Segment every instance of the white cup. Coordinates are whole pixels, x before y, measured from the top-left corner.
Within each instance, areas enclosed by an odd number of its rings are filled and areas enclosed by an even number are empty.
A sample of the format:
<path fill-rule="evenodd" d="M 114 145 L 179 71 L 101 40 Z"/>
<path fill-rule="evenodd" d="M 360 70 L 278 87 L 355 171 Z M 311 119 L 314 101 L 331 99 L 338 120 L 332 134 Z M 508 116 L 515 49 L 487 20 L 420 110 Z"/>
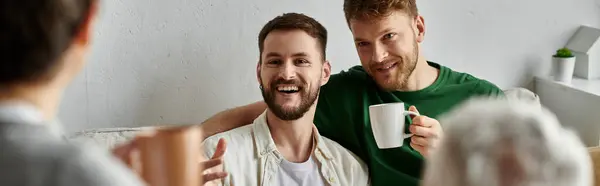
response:
<path fill-rule="evenodd" d="M 377 144 L 380 149 L 395 148 L 403 146 L 403 140 L 412 136 L 412 134 L 405 134 L 405 115 L 413 115 L 417 116 L 420 114 L 410 111 L 406 111 L 404 108 L 404 103 L 400 102 L 398 103 L 390 103 L 374 105 L 369 106 L 369 116 L 373 134 Z"/>

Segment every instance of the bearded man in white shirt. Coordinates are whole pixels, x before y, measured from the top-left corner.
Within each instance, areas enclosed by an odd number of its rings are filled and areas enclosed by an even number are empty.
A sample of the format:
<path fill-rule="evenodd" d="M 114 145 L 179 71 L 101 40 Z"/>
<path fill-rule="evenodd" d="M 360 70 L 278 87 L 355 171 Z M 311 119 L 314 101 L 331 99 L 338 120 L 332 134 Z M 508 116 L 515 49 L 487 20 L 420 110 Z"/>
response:
<path fill-rule="evenodd" d="M 319 135 L 313 121 L 320 87 L 328 82 L 331 72 L 330 64 L 326 59 L 327 31 L 319 22 L 305 15 L 296 13 L 286 13 L 271 20 L 263 27 L 258 37 L 260 54 L 260 59 L 256 69 L 261 92 L 268 107 L 252 124 L 209 137 L 204 142 L 205 156 L 212 157 L 219 141 L 224 139 L 228 144 L 227 150 L 223 158 L 223 169 L 230 174 L 223 180 L 223 185 L 284 185 L 288 186 L 303 185 L 319 186 L 324 185 L 347 185 L 360 186 L 369 184 L 367 166 L 355 155 L 335 142 Z"/>

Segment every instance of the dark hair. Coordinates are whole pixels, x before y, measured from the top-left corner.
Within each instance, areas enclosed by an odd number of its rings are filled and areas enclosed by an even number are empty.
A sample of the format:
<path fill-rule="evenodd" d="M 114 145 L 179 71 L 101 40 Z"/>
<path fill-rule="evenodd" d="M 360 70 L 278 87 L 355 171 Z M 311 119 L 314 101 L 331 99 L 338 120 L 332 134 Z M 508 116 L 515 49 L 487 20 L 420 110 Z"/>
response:
<path fill-rule="evenodd" d="M 351 20 L 377 20 L 382 18 L 388 16 L 395 11 L 402 11 L 406 13 L 411 17 L 415 17 L 418 15 L 418 11 L 417 6 L 415 0 L 344 0 L 344 11 L 347 22 Z"/>
<path fill-rule="evenodd" d="M 51 78 L 59 65 L 63 53 L 68 49 L 74 38 L 78 33 L 90 10 L 93 0 L 1 0 L 0 5 L 0 47 L 2 59 L 0 63 L 0 85 L 6 85 L 18 83 L 27 83 Z"/>
<path fill-rule="evenodd" d="M 323 59 L 327 58 L 326 57 L 327 31 L 319 22 L 312 18 L 303 14 L 299 13 L 286 13 L 276 17 L 264 25 L 259 34 L 258 39 L 259 50 L 261 57 L 264 47 L 264 41 L 269 33 L 276 30 L 294 30 L 298 29 L 305 32 L 312 37 L 317 39 L 320 45 Z"/>

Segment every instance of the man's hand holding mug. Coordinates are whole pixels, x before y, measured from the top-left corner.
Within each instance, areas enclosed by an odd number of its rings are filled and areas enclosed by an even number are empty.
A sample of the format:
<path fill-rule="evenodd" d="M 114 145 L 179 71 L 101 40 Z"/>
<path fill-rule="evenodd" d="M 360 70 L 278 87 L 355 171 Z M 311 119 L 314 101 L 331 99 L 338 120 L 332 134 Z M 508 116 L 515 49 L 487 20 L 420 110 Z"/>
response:
<path fill-rule="evenodd" d="M 379 148 L 382 149 L 395 148 L 403 146 L 404 139 L 411 138 L 410 146 L 426 158 L 429 152 L 436 144 L 438 140 L 443 134 L 443 132 L 440 124 L 437 120 L 419 114 L 419 113 L 415 106 L 411 106 L 408 111 L 405 110 L 404 103 L 400 102 L 396 103 L 388 103 L 369 106 L 369 113 L 372 130 L 375 140 Z M 409 127 L 410 134 L 405 133 L 406 115 L 410 115 L 412 119 L 412 123 Z"/>
<path fill-rule="evenodd" d="M 205 186 L 213 185 L 223 178 L 227 176 L 227 173 L 223 172 L 222 165 L 223 164 L 222 157 L 225 152 L 226 145 L 224 140 L 219 141 L 215 154 L 211 159 L 206 158 L 200 150 L 201 146 L 199 127 L 190 126 L 184 126 L 182 127 L 169 127 L 162 129 L 141 132 L 132 140 L 113 149 L 113 154 L 120 159 L 131 169 L 136 173 L 150 186 L 186 186 L 190 185 Z"/>
<path fill-rule="evenodd" d="M 426 157 L 428 156 L 431 149 L 436 147 L 438 140 L 443 136 L 443 131 L 439 122 L 435 119 L 422 115 L 412 116 L 412 123 L 409 128 L 409 131 L 413 134 L 410 145 L 413 149 L 417 150 L 420 154 Z M 419 113 L 415 106 L 410 106 L 408 110 L 417 113 Z"/>

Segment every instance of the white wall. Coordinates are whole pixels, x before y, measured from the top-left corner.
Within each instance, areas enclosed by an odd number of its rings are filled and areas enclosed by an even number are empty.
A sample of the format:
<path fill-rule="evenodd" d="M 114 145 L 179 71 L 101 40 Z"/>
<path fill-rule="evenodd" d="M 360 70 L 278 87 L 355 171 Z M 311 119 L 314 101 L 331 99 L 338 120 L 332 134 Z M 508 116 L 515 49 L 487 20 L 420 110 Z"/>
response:
<path fill-rule="evenodd" d="M 305 13 L 317 19 L 329 29 L 328 57 L 332 62 L 334 73 L 359 63 L 349 31 L 344 20 L 341 0 L 252 0 L 172 0 L 168 1 L 122 0 L 102 1 L 93 50 L 87 67 L 66 92 L 60 115 L 68 131 L 106 127 L 127 127 L 179 123 L 198 123 L 221 110 L 261 99 L 255 75 L 255 66 L 258 55 L 257 34 L 265 22 L 279 14 L 292 11 Z M 428 59 L 489 80 L 504 88 L 515 86 L 523 86 L 532 81 L 532 74 L 544 73 L 548 71 L 551 56 L 556 48 L 563 46 L 580 24 L 600 27 L 600 0 L 572 0 L 568 2 L 556 0 L 419 0 L 418 4 L 427 26 L 426 40 L 423 45 Z"/>

